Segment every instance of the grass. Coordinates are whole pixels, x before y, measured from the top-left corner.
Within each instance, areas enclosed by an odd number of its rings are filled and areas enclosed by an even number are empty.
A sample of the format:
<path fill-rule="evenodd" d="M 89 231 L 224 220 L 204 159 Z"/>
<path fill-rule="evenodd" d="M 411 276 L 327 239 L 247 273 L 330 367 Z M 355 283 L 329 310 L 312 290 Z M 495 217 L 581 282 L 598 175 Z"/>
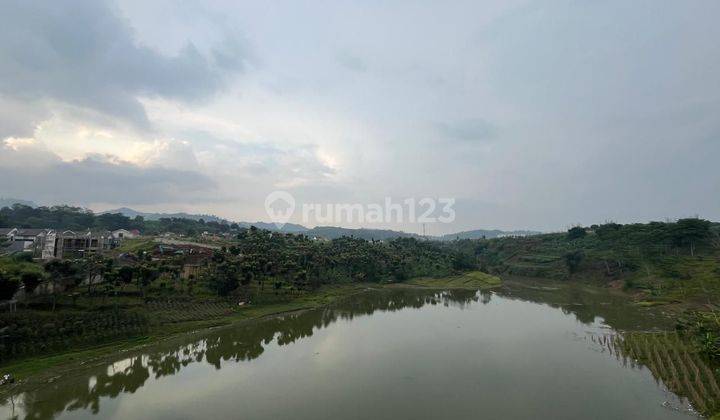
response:
<path fill-rule="evenodd" d="M 197 304 L 185 309 L 187 320 L 167 321 L 155 320 L 154 326 L 147 335 L 113 341 L 93 346 L 77 347 L 57 354 L 30 357 L 9 362 L 1 367 L 0 373 L 10 373 L 20 381 L 43 372 L 43 377 L 52 376 L 55 368 L 70 363 L 81 361 L 88 363 L 106 358 L 120 351 L 130 349 L 182 334 L 285 313 L 313 309 L 327 305 L 337 300 L 365 291 L 369 285 L 353 284 L 323 286 L 315 292 L 302 294 L 287 302 L 229 308 L 219 316 L 205 317 L 209 312 L 208 307 L 214 310 L 218 303 Z M 164 311 L 156 312 L 148 310 L 148 316 L 160 315 L 165 316 Z"/>
<path fill-rule="evenodd" d="M 139 251 L 148 251 L 152 250 L 155 244 L 151 238 L 135 238 L 131 239 L 126 239 L 122 241 L 121 245 L 114 250 L 118 253 L 131 253 L 135 254 Z"/>
<path fill-rule="evenodd" d="M 404 285 L 419 287 L 432 288 L 472 289 L 484 289 L 496 287 L 501 285 L 501 278 L 477 271 L 474 271 L 459 275 L 441 278 L 420 278 L 408 280 Z"/>
<path fill-rule="evenodd" d="M 674 302 L 670 301 L 654 300 L 644 300 L 642 301 L 638 301 L 637 300 L 636 305 L 643 307 L 652 307 L 666 305 Z"/>

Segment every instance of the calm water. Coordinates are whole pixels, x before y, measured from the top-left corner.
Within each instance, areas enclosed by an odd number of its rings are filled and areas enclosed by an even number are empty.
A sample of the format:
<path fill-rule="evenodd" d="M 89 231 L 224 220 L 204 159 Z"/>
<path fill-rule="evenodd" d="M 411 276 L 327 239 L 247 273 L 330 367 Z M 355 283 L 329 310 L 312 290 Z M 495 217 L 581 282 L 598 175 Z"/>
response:
<path fill-rule="evenodd" d="M 643 328 L 660 322 L 603 294 L 577 290 L 549 290 L 506 287 L 498 292 L 484 293 L 469 291 L 437 292 L 413 290 L 371 291 L 330 308 L 250 323 L 148 348 L 141 353 L 121 355 L 114 364 L 78 369 L 77 374 L 5 400 L 0 407 L 2 416 L 25 418 L 106 418 L 129 419 L 152 418 L 334 419 L 415 419 L 438 418 L 467 419 L 654 419 L 691 418 L 678 399 L 657 383 L 646 368 L 631 368 L 592 340 L 617 328 Z"/>

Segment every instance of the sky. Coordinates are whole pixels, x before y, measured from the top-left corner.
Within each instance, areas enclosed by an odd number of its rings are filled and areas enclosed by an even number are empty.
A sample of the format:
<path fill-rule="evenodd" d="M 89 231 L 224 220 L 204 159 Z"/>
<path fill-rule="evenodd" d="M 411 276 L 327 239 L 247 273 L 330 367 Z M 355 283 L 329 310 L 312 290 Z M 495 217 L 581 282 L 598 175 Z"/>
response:
<path fill-rule="evenodd" d="M 271 191 L 287 191 L 299 203 L 355 203 L 365 206 L 390 200 L 453 198 L 456 217 L 452 223 L 430 223 L 426 233 L 438 234 L 478 228 L 561 230 L 576 224 L 643 222 L 697 216 L 720 221 L 720 1 L 641 1 L 310 1 L 34 1 L 8 0 L 0 3 L 0 195 L 48 204 L 68 203 L 101 211 L 124 206 L 146 211 L 210 213 L 236 221 L 270 221 L 264 203 Z M 341 222 L 328 224 L 422 231 L 421 224 L 388 220 L 380 223 Z M 296 212 L 289 221 L 314 225 Z"/>

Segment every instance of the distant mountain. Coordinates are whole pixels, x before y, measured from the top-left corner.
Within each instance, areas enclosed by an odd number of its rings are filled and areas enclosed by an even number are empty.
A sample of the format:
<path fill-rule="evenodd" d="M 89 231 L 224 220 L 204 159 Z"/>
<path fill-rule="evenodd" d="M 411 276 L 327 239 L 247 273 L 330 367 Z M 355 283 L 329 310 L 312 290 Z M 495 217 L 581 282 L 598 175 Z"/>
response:
<path fill-rule="evenodd" d="M 8 198 L 0 197 L 0 208 L 7 207 L 12 207 L 12 205 L 17 204 L 21 204 L 27 206 L 33 207 L 34 208 L 38 206 L 32 201 L 25 200 L 13 198 Z"/>
<path fill-rule="evenodd" d="M 487 238 L 487 239 L 500 237 L 513 236 L 528 236 L 540 234 L 543 232 L 520 230 L 513 231 L 491 230 L 479 229 L 477 230 L 466 231 L 440 236 L 438 239 L 445 241 L 459 239 L 478 239 Z"/>
<path fill-rule="evenodd" d="M 363 229 L 365 228 L 354 229 L 326 226 L 320 226 L 307 230 L 304 234 L 308 236 L 314 236 L 329 239 L 334 239 L 346 236 L 351 236 L 367 240 L 387 240 L 402 237 L 407 237 L 420 238 L 420 236 L 416 234 L 399 231 L 376 229 Z"/>

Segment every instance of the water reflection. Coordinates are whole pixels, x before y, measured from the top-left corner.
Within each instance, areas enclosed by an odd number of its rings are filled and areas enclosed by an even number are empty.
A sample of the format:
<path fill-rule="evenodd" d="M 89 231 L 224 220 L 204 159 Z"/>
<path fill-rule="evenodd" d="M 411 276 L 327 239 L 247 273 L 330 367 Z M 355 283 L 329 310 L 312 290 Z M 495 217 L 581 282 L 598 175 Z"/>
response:
<path fill-rule="evenodd" d="M 598 316 L 615 329 L 641 329 L 659 324 L 656 315 L 629 304 L 625 299 L 605 293 L 574 287 L 526 287 L 508 283 L 500 289 L 489 291 L 458 290 L 438 291 L 411 289 L 384 289 L 356 295 L 346 301 L 330 307 L 261 320 L 208 332 L 194 339 L 185 338 L 158 344 L 111 364 L 88 368 L 79 367 L 76 376 L 61 378 L 57 382 L 31 389 L 0 401 L 0 412 L 8 417 L 34 419 L 52 418 L 66 411 L 75 412 L 81 410 L 96 414 L 102 411 L 101 402 L 109 406 L 112 400 L 123 394 L 134 394 L 154 380 L 173 375 L 192 365 L 210 365 L 219 371 L 227 363 L 234 364 L 259 358 L 270 345 L 285 346 L 312 335 L 340 320 L 350 320 L 378 313 L 417 309 L 430 306 L 442 306 L 463 309 L 492 304 L 496 295 L 501 297 L 498 306 L 507 305 L 507 299 L 546 305 L 573 316 L 581 323 L 596 326 Z"/>
<path fill-rule="evenodd" d="M 720 378 L 716 369 L 711 369 L 707 361 L 692 348 L 675 332 L 632 332 L 614 333 L 591 336 L 591 340 L 613 356 L 624 365 L 636 369 L 645 367 L 651 372 L 658 385 L 662 385 L 668 390 L 681 397 L 681 406 L 691 406 L 696 411 L 702 413 L 717 413 L 720 408 Z"/>
<path fill-rule="evenodd" d="M 665 330 L 674 328 L 674 320 L 659 308 L 640 307 L 629 302 L 626 296 L 603 289 L 599 289 L 575 284 L 570 284 L 543 282 L 528 285 L 524 283 L 528 280 L 523 280 L 522 284 L 510 281 L 505 283 L 502 288 L 496 290 L 497 294 L 505 298 L 518 299 L 523 301 L 542 304 L 559 309 L 567 315 L 572 315 L 580 322 L 584 324 L 590 324 L 601 318 L 606 325 L 618 330 Z"/>
<path fill-rule="evenodd" d="M 397 311 L 407 308 L 420 308 L 426 305 L 441 305 L 462 308 L 473 302 L 490 303 L 492 294 L 484 291 L 460 290 L 437 292 L 402 289 L 389 291 L 385 290 L 357 295 L 341 305 L 248 323 L 244 325 L 215 331 L 189 344 L 168 343 L 154 347 L 152 351 L 130 357 L 107 366 L 95 368 L 75 378 L 63 378 L 62 382 L 34 389 L 0 402 L 12 417 L 19 418 L 21 410 L 25 419 L 39 419 L 52 418 L 64 411 L 89 410 L 95 414 L 100 413 L 100 401 L 102 397 L 116 397 L 123 393 L 136 393 L 150 377 L 156 379 L 175 374 L 192 363 L 207 363 L 220 370 L 224 361 L 240 362 L 260 358 L 266 346 L 274 341 L 281 346 L 291 344 L 303 338 L 312 336 L 314 331 L 324 328 L 340 319 L 351 320 L 360 316 L 368 316 L 378 311 Z"/>

